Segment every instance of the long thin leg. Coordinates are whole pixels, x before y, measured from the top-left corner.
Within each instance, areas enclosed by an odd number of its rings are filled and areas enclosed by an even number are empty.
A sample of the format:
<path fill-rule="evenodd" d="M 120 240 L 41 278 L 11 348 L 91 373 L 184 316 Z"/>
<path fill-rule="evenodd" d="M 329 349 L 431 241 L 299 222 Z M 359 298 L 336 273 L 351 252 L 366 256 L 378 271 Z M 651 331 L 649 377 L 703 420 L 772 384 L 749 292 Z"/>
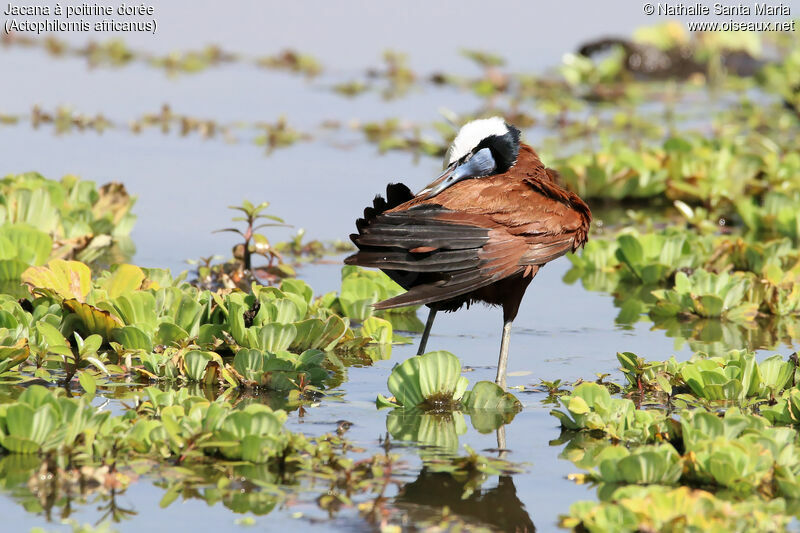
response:
<path fill-rule="evenodd" d="M 506 385 L 506 375 L 508 358 L 509 344 L 512 322 L 512 320 L 505 320 L 503 328 L 503 332 L 501 344 L 496 382 L 501 388 L 505 389 Z"/>
<path fill-rule="evenodd" d="M 503 460 L 507 454 L 506 442 L 505 425 L 501 425 L 496 431 L 497 441 L 498 457 Z"/>
<path fill-rule="evenodd" d="M 420 343 L 417 355 L 422 355 L 425 351 L 426 346 L 427 342 L 437 311 L 436 307 L 431 307 L 428 316 L 423 334 Z"/>

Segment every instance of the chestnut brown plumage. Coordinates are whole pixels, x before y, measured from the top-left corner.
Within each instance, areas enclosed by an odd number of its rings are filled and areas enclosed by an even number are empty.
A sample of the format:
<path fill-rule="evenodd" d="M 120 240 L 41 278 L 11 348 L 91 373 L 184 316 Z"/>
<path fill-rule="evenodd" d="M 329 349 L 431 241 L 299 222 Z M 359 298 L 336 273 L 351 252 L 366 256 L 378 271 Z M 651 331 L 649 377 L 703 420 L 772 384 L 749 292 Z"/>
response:
<path fill-rule="evenodd" d="M 586 242 L 591 216 L 590 208 L 577 195 L 564 189 L 556 183 L 554 172 L 544 166 L 533 149 L 525 144 L 518 144 L 518 154 L 512 167 L 501 173 L 458 181 L 432 196 L 421 193 L 415 197 L 403 184 L 389 184 L 385 200 L 379 196 L 356 223 L 358 232 L 350 237 L 360 250 L 345 260 L 346 264 L 380 268 L 408 292 L 375 304 L 376 310 L 423 304 L 431 308 L 418 353 L 423 353 L 437 311 L 454 311 L 475 301 L 503 307 L 504 326 L 496 383 L 504 387 L 511 324 L 516 316 L 526 288 L 543 265 L 582 246 Z"/>

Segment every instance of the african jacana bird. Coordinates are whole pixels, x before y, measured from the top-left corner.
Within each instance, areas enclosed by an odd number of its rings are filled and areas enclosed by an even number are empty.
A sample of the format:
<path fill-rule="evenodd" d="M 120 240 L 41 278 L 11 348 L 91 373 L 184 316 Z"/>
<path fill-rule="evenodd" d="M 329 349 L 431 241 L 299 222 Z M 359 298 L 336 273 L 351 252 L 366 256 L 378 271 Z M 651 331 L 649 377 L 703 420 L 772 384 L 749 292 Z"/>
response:
<path fill-rule="evenodd" d="M 386 200 L 378 195 L 356 223 L 358 233 L 350 235 L 359 251 L 345 259 L 346 264 L 380 268 L 408 292 L 375 304 L 376 310 L 423 304 L 430 308 L 418 353 L 424 352 L 437 311 L 455 311 L 474 302 L 502 306 L 504 322 L 496 382 L 505 389 L 510 330 L 525 291 L 540 267 L 570 251 L 574 251 L 586 242 L 592 213 L 585 202 L 556 183 L 556 173 L 544 166 L 533 148 L 520 142 L 520 131 L 497 117 L 469 122 L 462 127 L 447 152 L 444 172 L 414 196 L 404 184 L 388 184 Z"/>

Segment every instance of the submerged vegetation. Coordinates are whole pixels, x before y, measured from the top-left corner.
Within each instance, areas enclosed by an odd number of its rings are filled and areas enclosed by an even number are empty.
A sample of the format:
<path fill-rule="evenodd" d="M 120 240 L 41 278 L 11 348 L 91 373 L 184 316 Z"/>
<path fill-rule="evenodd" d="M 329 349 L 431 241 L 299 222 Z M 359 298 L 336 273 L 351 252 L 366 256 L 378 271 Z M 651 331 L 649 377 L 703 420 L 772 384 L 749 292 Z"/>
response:
<path fill-rule="evenodd" d="M 632 329 L 642 321 L 693 350 L 687 360 L 619 352 L 619 384 L 605 373 L 595 382 L 543 381 L 540 387 L 562 434 L 550 443 L 577 471 L 570 479 L 596 488 L 596 498 L 559 509 L 561 527 L 583 531 L 783 530 L 800 512 L 800 371 L 796 354 L 762 356 L 757 350 L 794 349 L 800 330 L 800 111 L 797 34 L 687 34 L 679 25 L 669 24 L 637 31 L 633 38 L 589 42 L 546 76 L 511 72 L 502 57 L 476 49 L 462 52 L 480 71 L 474 77 L 414 72 L 408 55 L 386 51 L 380 65 L 343 81 L 310 56 L 290 49 L 271 56 L 237 54 L 215 47 L 160 56 L 131 49 L 119 41 L 76 46 L 55 38 L 4 37 L 3 46 L 41 48 L 54 57 L 84 58 L 90 66 L 121 68 L 136 62 L 176 76 L 234 64 L 298 74 L 305 82 L 346 99 L 372 93 L 395 100 L 418 91 L 452 90 L 473 94 L 480 108 L 427 123 L 388 118 L 344 123 L 328 120 L 302 131 L 290 119 L 229 123 L 177 113 L 170 104 L 125 122 L 63 108 L 0 116 L 0 128 L 25 123 L 57 132 L 152 131 L 233 141 L 241 136 L 267 151 L 322 138 L 333 128 L 385 151 L 440 157 L 461 123 L 478 116 L 499 114 L 541 139 L 542 155 L 564 184 L 590 202 L 597 220 L 589 243 L 572 261 L 563 281 L 612 295 L 619 327 Z M 69 175 L 58 182 L 30 172 L 0 179 L 0 489 L 31 512 L 69 517 L 73 503 L 98 503 L 109 520 L 126 520 L 135 512 L 118 506 L 117 497 L 143 478 L 163 492 L 161 507 L 192 498 L 257 517 L 296 506 L 295 517 L 312 521 L 350 513 L 383 530 L 415 524 L 435 530 L 483 527 L 530 531 L 534 526 L 516 492 L 511 476 L 538 468 L 513 462 L 504 429 L 520 425 L 521 400 L 488 381 L 470 384 L 458 356 L 442 350 L 396 362 L 385 384 L 370 384 L 371 399 L 378 392 L 380 447 L 349 440 L 348 429 L 361 420 L 332 420 L 324 430 L 300 423 L 309 410 L 345 401 L 349 373 L 392 358 L 392 348 L 423 329 L 414 307 L 375 312 L 373 304 L 403 291 L 383 273 L 344 266 L 339 290 L 321 294 L 297 277 L 304 263 L 346 250 L 347 245 L 307 240 L 303 229 L 288 243 L 271 240 L 269 226 L 286 224 L 268 202 L 234 206 L 230 260 L 200 259 L 192 276 L 132 264 L 133 199 L 118 182 L 100 186 Z M 498 445 L 478 452 L 459 441 L 468 431 L 467 418 L 476 432 L 495 438 Z M 409 448 L 417 451 L 422 464 L 409 464 Z"/>

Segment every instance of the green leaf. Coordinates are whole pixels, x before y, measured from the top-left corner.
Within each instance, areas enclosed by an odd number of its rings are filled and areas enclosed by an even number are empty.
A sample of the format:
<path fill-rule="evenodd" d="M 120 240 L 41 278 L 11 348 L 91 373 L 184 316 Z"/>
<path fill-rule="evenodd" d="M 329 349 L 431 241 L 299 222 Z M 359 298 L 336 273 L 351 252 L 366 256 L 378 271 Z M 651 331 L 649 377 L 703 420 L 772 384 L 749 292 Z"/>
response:
<path fill-rule="evenodd" d="M 105 288 L 110 299 L 114 299 L 124 294 L 138 290 L 145 279 L 145 273 L 137 266 L 126 264 L 118 264 L 113 268 L 110 276 L 102 283 L 98 283 L 101 287 Z"/>
<path fill-rule="evenodd" d="M 153 294 L 148 291 L 136 291 L 122 294 L 113 300 L 114 307 L 125 325 L 136 326 L 146 333 L 151 334 L 156 330 L 157 324 L 156 302 Z"/>
<path fill-rule="evenodd" d="M 37 266 L 42 265 L 46 262 L 50 256 L 53 246 L 52 240 L 48 234 L 33 227 L 26 224 L 5 224 L 0 227 L 0 237 L 4 242 L 9 243 L 17 250 L 16 259 L 21 262 L 27 265 Z M 6 251 L 5 256 L 10 248 L 6 247 Z M 12 257 L 6 257 L 3 259 L 12 259 Z"/>
<path fill-rule="evenodd" d="M 295 326 L 292 324 L 286 324 L 272 323 L 261 327 L 256 330 L 256 346 L 265 351 L 274 352 L 287 350 L 294 340 L 297 333 Z"/>
<path fill-rule="evenodd" d="M 467 380 L 461 376 L 461 366 L 457 357 L 451 353 L 444 351 L 437 351 L 418 356 L 411 357 L 393 369 L 387 383 L 388 388 L 401 405 L 408 407 L 416 407 L 428 402 L 427 408 L 442 409 L 452 408 L 454 404 L 460 400 L 466 390 Z"/>
<path fill-rule="evenodd" d="M 35 289 L 47 289 L 64 299 L 74 299 L 80 302 L 84 302 L 91 287 L 91 272 L 87 265 L 77 261 L 66 261 L 59 259 L 53 259 L 45 266 L 34 266 L 27 269 L 21 276 L 22 281 Z"/>
<path fill-rule="evenodd" d="M 78 374 L 80 384 L 82 388 L 86 391 L 86 393 L 89 397 L 93 397 L 95 395 L 97 386 L 95 378 L 89 372 L 83 371 Z"/>
<path fill-rule="evenodd" d="M 381 344 L 388 344 L 392 342 L 392 335 L 393 329 L 391 323 L 387 320 L 373 316 L 363 321 L 361 334 L 365 337 L 371 338 L 373 342 Z"/>
<path fill-rule="evenodd" d="M 207 352 L 196 350 L 188 351 L 184 356 L 184 361 L 186 369 L 186 376 L 192 381 L 201 382 L 209 361 L 214 360 L 214 354 Z"/>
<path fill-rule="evenodd" d="M 347 324 L 339 317 L 334 315 L 329 317 L 326 321 L 316 318 L 314 318 L 295 323 L 296 333 L 295 338 L 290 347 L 292 350 L 315 349 L 331 350 L 344 335 L 347 331 Z"/>
<path fill-rule="evenodd" d="M 48 352 L 70 357 L 73 355 L 71 350 L 66 340 L 59 330 L 47 322 L 40 322 L 36 324 L 36 328 L 46 343 L 46 347 Z"/>
<path fill-rule="evenodd" d="M 120 343 L 124 348 L 134 350 L 143 350 L 151 353 L 153 348 L 151 339 L 146 333 L 136 326 L 124 326 L 124 327 L 113 330 L 111 336 L 111 340 Z"/>
<path fill-rule="evenodd" d="M 627 266 L 638 278 L 642 279 L 641 270 L 641 266 L 644 259 L 644 254 L 643 249 L 639 241 L 633 235 L 623 234 L 617 238 L 618 247 L 617 258 Z"/>
<path fill-rule="evenodd" d="M 517 398 L 512 394 L 504 391 L 500 386 L 493 382 L 485 381 L 480 381 L 473 386 L 472 390 L 465 393 L 462 404 L 467 408 L 473 410 L 479 409 L 486 410 L 517 411 L 521 409 L 521 404 Z"/>
<path fill-rule="evenodd" d="M 172 345 L 180 341 L 188 338 L 189 334 L 182 328 L 170 322 L 162 322 L 158 327 L 155 338 L 156 343 L 168 346 Z M 198 342 L 203 343 L 198 338 Z"/>

